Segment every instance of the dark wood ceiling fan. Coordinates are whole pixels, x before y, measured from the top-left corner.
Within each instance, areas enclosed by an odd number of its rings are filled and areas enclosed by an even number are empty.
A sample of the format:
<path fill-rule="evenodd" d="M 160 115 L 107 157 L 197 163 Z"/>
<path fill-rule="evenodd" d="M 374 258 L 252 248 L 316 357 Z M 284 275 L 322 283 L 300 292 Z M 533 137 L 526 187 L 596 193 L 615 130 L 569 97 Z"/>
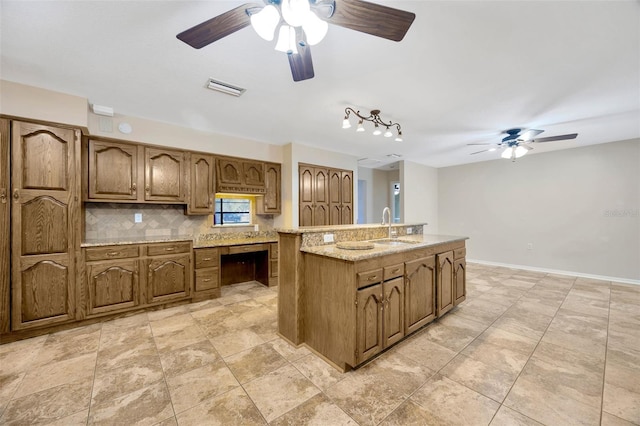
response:
<path fill-rule="evenodd" d="M 415 14 L 405 11 L 361 0 L 309 0 L 310 9 L 322 20 L 328 23 L 383 38 L 394 41 L 401 41 L 404 37 L 415 18 Z M 254 3 L 247 3 L 237 7 L 186 30 L 177 35 L 178 39 L 197 49 L 201 48 L 246 27 L 251 25 L 251 15 L 258 12 L 267 5 L 274 5 L 279 7 L 283 0 L 264 0 L 264 4 Z M 301 27 L 296 27 L 295 32 L 297 47 L 297 53 L 287 53 L 294 82 L 314 78 L 314 73 L 310 47 L 306 39 L 305 34 Z"/>

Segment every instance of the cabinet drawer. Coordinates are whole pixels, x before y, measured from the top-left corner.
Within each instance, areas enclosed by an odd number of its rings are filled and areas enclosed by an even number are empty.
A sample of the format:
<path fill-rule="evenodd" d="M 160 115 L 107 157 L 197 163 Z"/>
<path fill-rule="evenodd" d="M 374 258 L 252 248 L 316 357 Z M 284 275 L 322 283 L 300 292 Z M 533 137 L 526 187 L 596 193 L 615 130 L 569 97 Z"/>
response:
<path fill-rule="evenodd" d="M 181 242 L 179 243 L 167 243 L 151 245 L 148 245 L 147 252 L 148 256 L 152 256 L 168 254 L 181 253 L 185 253 L 191 251 L 191 244 L 188 242 Z"/>
<path fill-rule="evenodd" d="M 267 245 L 265 244 L 251 244 L 249 245 L 244 245 L 232 246 L 228 248 L 228 254 L 234 254 L 254 252 L 264 251 L 268 250 Z"/>
<path fill-rule="evenodd" d="M 383 278 L 383 268 L 379 268 L 374 270 L 363 272 L 357 273 L 357 278 L 358 288 L 366 287 L 367 286 L 381 282 L 382 282 Z"/>
<path fill-rule="evenodd" d="M 195 291 L 201 291 L 213 289 L 219 287 L 219 268 L 214 268 L 200 269 L 195 271 Z"/>
<path fill-rule="evenodd" d="M 273 277 L 278 277 L 278 260 L 270 260 L 270 267 L 269 265 L 270 271 L 270 276 Z"/>
<path fill-rule="evenodd" d="M 121 246 L 114 246 L 94 248 L 85 248 L 85 261 L 91 261 L 115 259 L 132 258 L 139 256 L 139 245 L 125 245 Z"/>
<path fill-rule="evenodd" d="M 217 248 L 208 248 L 206 249 L 198 249 L 194 250 L 195 260 L 195 269 L 214 267 L 219 266 L 219 252 Z"/>
<path fill-rule="evenodd" d="M 383 277 L 384 281 L 386 281 L 394 278 L 401 277 L 404 273 L 404 263 L 399 263 L 397 264 L 384 267 L 383 273 Z"/>
<path fill-rule="evenodd" d="M 466 248 L 460 248 L 454 250 L 454 259 L 458 259 L 463 258 L 466 256 Z"/>
<path fill-rule="evenodd" d="M 274 243 L 270 244 L 270 258 L 274 260 L 277 260 L 278 258 L 278 245 L 277 243 Z"/>

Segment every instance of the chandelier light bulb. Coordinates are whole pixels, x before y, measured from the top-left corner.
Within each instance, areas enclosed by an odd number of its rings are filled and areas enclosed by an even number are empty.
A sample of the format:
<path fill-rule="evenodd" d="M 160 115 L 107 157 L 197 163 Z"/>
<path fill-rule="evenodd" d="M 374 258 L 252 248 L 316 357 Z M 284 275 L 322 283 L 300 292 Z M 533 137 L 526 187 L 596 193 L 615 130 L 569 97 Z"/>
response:
<path fill-rule="evenodd" d="M 387 128 L 384 134 L 384 137 L 391 137 L 392 135 L 392 133 L 388 127 Z"/>
<path fill-rule="evenodd" d="M 295 27 L 302 26 L 308 18 L 308 16 L 311 12 L 310 5 L 308 0 L 282 0 L 281 6 L 282 16 L 288 25 Z"/>
<path fill-rule="evenodd" d="M 515 158 L 519 158 L 525 155 L 528 151 L 525 147 L 521 146 L 517 146 L 515 149 Z"/>
<path fill-rule="evenodd" d="M 510 159 L 512 155 L 513 148 L 512 147 L 508 147 L 502 152 L 501 157 L 506 159 Z"/>
<path fill-rule="evenodd" d="M 382 132 L 379 127 L 377 123 L 376 123 L 373 131 L 373 135 L 375 135 L 376 136 L 381 134 Z"/>
<path fill-rule="evenodd" d="M 350 120 L 349 122 L 348 116 L 345 116 L 344 120 L 343 121 L 342 127 L 343 129 L 347 129 L 351 127 Z"/>
<path fill-rule="evenodd" d="M 398 134 L 396 138 L 395 139 L 396 142 L 401 142 L 403 141 L 402 136 L 402 132 L 398 132 Z"/>
<path fill-rule="evenodd" d="M 358 125 L 356 131 L 359 132 L 364 132 L 365 130 L 363 125 L 363 121 L 361 118 L 358 123 Z"/>
<path fill-rule="evenodd" d="M 288 54 L 297 54 L 296 39 L 295 29 L 293 27 L 286 25 L 282 25 L 279 30 L 279 34 L 277 43 L 274 49 Z"/>
<path fill-rule="evenodd" d="M 280 15 L 274 5 L 267 5 L 258 12 L 256 13 L 251 13 L 250 18 L 251 25 L 260 37 L 268 41 L 273 41 L 275 30 L 280 20 Z"/>
<path fill-rule="evenodd" d="M 321 20 L 314 12 L 310 11 L 306 14 L 306 17 L 302 25 L 304 31 L 306 36 L 307 43 L 312 46 L 317 44 L 323 40 L 327 33 L 328 29 L 328 22 Z"/>

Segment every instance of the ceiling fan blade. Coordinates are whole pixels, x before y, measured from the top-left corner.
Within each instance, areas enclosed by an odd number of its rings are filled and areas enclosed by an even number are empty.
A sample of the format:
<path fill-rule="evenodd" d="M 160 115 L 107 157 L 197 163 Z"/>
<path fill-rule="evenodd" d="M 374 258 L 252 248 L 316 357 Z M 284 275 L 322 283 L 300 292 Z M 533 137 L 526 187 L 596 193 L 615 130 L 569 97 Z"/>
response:
<path fill-rule="evenodd" d="M 327 21 L 332 24 L 394 41 L 401 41 L 405 35 L 415 18 L 414 13 L 392 8 L 362 0 L 335 0 L 335 10 L 333 14 Z"/>
<path fill-rule="evenodd" d="M 222 38 L 250 25 L 250 17 L 246 10 L 252 8 L 261 8 L 264 6 L 256 3 L 248 3 L 237 7 L 180 33 L 177 38 L 195 48 L 199 49 Z"/>
<path fill-rule="evenodd" d="M 550 137 L 541 138 L 532 140 L 531 142 L 536 143 L 550 142 L 555 141 L 566 140 L 575 139 L 577 135 L 579 134 L 575 133 L 573 134 L 569 134 Z"/>
<path fill-rule="evenodd" d="M 470 155 L 478 154 L 483 152 L 487 152 L 491 150 L 487 149 L 485 150 L 483 150 L 475 152 L 470 153 Z"/>
<path fill-rule="evenodd" d="M 481 145 L 496 145 L 498 144 L 490 143 L 469 143 L 466 145 L 470 146 Z"/>
<path fill-rule="evenodd" d="M 526 142 L 531 140 L 536 136 L 543 132 L 543 130 L 530 129 L 526 129 L 528 130 L 524 130 L 518 137 L 518 140 L 521 141 Z"/>
<path fill-rule="evenodd" d="M 315 74 L 314 73 L 313 64 L 309 45 L 306 42 L 304 34 L 300 28 L 296 29 L 298 43 L 297 46 L 298 54 L 287 54 L 292 74 L 293 80 L 297 82 L 313 78 Z"/>

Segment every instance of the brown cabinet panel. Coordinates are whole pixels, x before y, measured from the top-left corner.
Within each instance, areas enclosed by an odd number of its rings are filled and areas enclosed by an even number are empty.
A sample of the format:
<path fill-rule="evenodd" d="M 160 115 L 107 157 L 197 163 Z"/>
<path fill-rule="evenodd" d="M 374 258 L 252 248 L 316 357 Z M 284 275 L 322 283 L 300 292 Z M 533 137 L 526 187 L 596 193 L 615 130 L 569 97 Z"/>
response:
<path fill-rule="evenodd" d="M 429 256 L 405 263 L 405 302 L 406 330 L 405 334 L 409 334 L 415 331 L 431 321 L 435 318 L 436 311 L 435 298 L 435 291 L 436 269 L 435 256 Z"/>
<path fill-rule="evenodd" d="M 265 163 L 265 170 L 264 174 L 265 178 L 265 195 L 257 200 L 257 214 L 281 214 L 281 165 L 278 163 Z"/>
<path fill-rule="evenodd" d="M 221 158 L 220 156 L 217 160 L 217 169 L 218 173 L 217 180 L 218 185 L 223 186 L 242 186 L 242 167 L 240 159 Z"/>
<path fill-rule="evenodd" d="M 80 194 L 78 182 L 79 164 L 80 131 L 15 121 L 11 125 L 12 152 L 11 157 L 12 180 L 11 239 L 12 266 L 11 270 L 12 304 L 11 329 L 16 330 L 49 325 L 73 320 L 75 316 L 75 250 L 79 244 L 80 210 L 78 201 Z"/>
<path fill-rule="evenodd" d="M 343 205 L 341 212 L 341 224 L 352 224 L 353 222 L 353 214 L 352 207 L 349 205 Z"/>
<path fill-rule="evenodd" d="M 148 302 L 151 303 L 169 301 L 175 299 L 180 299 L 189 296 L 191 279 L 190 255 L 180 255 L 176 256 L 169 256 L 147 260 L 147 272 Z"/>
<path fill-rule="evenodd" d="M 150 201 L 183 202 L 185 198 L 185 168 L 184 153 L 180 151 L 176 151 L 145 147 L 145 200 Z"/>
<path fill-rule="evenodd" d="M 351 204 L 353 201 L 353 172 L 349 171 L 341 171 L 341 204 Z"/>
<path fill-rule="evenodd" d="M 219 272 L 219 267 L 200 269 L 195 271 L 195 292 L 210 290 L 220 288 Z"/>
<path fill-rule="evenodd" d="M 463 258 L 454 260 L 454 278 L 455 282 L 454 289 L 454 306 L 464 301 L 466 297 L 466 260 Z"/>
<path fill-rule="evenodd" d="M 88 145 L 88 199 L 105 200 L 136 200 L 138 196 L 137 190 L 138 172 L 138 146 L 124 143 L 89 140 Z"/>
<path fill-rule="evenodd" d="M 263 162 L 227 157 L 216 157 L 216 192 L 246 193 L 255 194 L 260 194 L 265 193 L 265 185 L 264 164 Z"/>
<path fill-rule="evenodd" d="M 195 264 L 195 269 L 207 268 L 211 267 L 215 267 L 219 265 L 219 260 L 220 254 L 218 248 L 202 248 L 194 250 Z"/>
<path fill-rule="evenodd" d="M 383 276 L 383 268 L 378 268 L 373 270 L 357 273 L 357 282 L 358 288 L 366 287 L 374 284 L 382 282 Z"/>
<path fill-rule="evenodd" d="M 88 299 L 87 314 L 92 315 L 124 309 L 129 309 L 138 305 L 139 287 L 138 259 L 134 260 L 116 261 L 87 265 L 87 272 Z"/>
<path fill-rule="evenodd" d="M 314 171 L 314 183 L 313 183 L 315 195 L 315 203 L 329 203 L 329 172 L 327 169 L 323 169 L 315 168 Z"/>
<path fill-rule="evenodd" d="M 380 284 L 357 291 L 357 363 L 359 364 L 373 356 L 383 349 L 383 345 L 382 330 L 383 326 L 382 307 L 383 296 L 382 291 L 382 285 Z"/>
<path fill-rule="evenodd" d="M 114 259 L 133 258 L 139 256 L 139 245 L 123 245 L 121 246 L 113 246 L 89 248 L 85 248 L 85 261 L 111 260 Z"/>
<path fill-rule="evenodd" d="M 190 166 L 190 193 L 189 202 L 187 206 L 187 214 L 213 214 L 213 200 L 215 196 L 215 185 L 214 181 L 215 171 L 215 161 L 213 156 L 203 154 L 191 153 Z"/>
<path fill-rule="evenodd" d="M 299 199 L 300 203 L 308 203 L 312 204 L 314 201 L 314 186 L 313 182 L 314 176 L 312 168 L 304 168 L 301 166 L 299 174 Z"/>
<path fill-rule="evenodd" d="M 329 170 L 329 201 L 331 206 L 336 205 L 340 206 L 342 199 L 341 190 L 342 192 L 342 174 L 340 170 Z"/>
<path fill-rule="evenodd" d="M 10 268 L 10 201 L 9 176 L 9 146 L 10 138 L 9 121 L 4 119 L 0 119 L 0 235 L 3 235 L 0 239 L 0 333 L 8 332 L 10 328 L 10 278 L 9 274 Z"/>
<path fill-rule="evenodd" d="M 401 340 L 405 335 L 404 318 L 405 320 L 404 303 L 404 281 L 402 277 L 383 282 L 384 310 L 383 341 L 384 348 L 390 346 Z"/>
<path fill-rule="evenodd" d="M 448 251 L 448 252 L 437 254 L 437 291 L 438 297 L 436 309 L 437 309 L 437 316 L 441 316 L 453 308 L 454 304 L 454 276 L 453 255 L 453 251 Z"/>
<path fill-rule="evenodd" d="M 249 187 L 255 187 L 260 189 L 264 191 L 265 184 L 264 175 L 264 163 L 255 161 L 243 161 L 242 164 L 243 170 L 244 184 Z"/>
<path fill-rule="evenodd" d="M 330 169 L 319 166 L 299 164 L 299 226 L 311 226 L 345 224 L 353 224 L 352 187 L 352 178 L 353 172 L 344 170 Z"/>
<path fill-rule="evenodd" d="M 187 242 L 177 242 L 175 243 L 169 243 L 149 244 L 147 247 L 147 254 L 150 256 L 155 256 L 169 254 L 183 253 L 187 253 L 191 251 L 191 243 Z"/>

